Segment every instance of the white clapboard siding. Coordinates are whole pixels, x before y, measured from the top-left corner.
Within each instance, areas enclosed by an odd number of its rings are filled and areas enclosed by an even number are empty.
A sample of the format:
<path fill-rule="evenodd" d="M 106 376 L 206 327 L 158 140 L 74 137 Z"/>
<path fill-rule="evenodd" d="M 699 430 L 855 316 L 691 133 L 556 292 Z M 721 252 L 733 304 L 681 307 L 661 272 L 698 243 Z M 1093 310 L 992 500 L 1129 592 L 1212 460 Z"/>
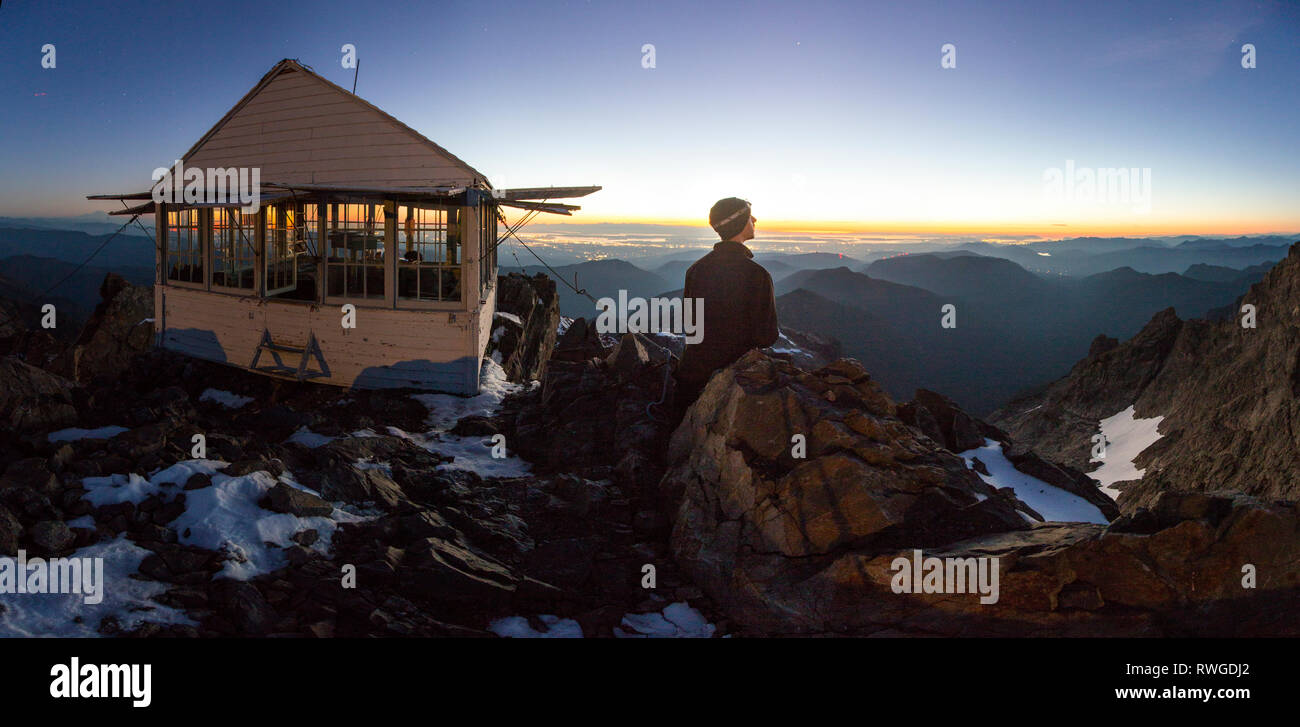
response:
<path fill-rule="evenodd" d="M 455 312 L 456 323 L 449 322 L 450 312 L 357 307 L 356 329 L 342 328 L 340 306 L 267 300 L 161 285 L 155 287 L 155 330 L 164 349 L 245 369 L 251 364 L 264 330 L 269 330 L 274 343 L 303 348 L 314 332 L 331 375 L 309 379 L 316 382 L 359 388 L 416 388 L 464 394 L 477 394 L 480 359 L 490 333 L 492 305 L 473 313 Z M 280 353 L 284 364 L 297 367 L 298 353 Z M 258 366 L 275 362 L 268 351 L 263 353 Z M 308 370 L 319 370 L 319 363 L 309 358 Z"/>
<path fill-rule="evenodd" d="M 263 182 L 334 184 L 345 183 L 357 186 L 429 186 L 447 184 L 471 186 L 487 180 L 466 163 L 382 111 L 295 62 L 282 61 L 183 157 L 186 167 L 211 168 L 258 167 Z"/>

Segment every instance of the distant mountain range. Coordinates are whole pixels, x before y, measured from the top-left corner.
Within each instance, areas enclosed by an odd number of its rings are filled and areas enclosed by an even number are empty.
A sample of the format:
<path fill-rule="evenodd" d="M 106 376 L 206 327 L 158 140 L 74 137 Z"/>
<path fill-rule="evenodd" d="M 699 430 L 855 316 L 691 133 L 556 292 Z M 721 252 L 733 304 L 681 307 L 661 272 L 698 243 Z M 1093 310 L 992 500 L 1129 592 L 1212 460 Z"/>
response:
<path fill-rule="evenodd" d="M 847 354 L 859 358 L 893 395 L 906 400 L 919 387 L 942 391 L 975 415 L 986 414 L 1019 392 L 1058 377 L 1087 352 L 1089 344 L 1099 333 L 1123 339 L 1135 334 L 1154 312 L 1171 307 L 1188 318 L 1221 317 L 1288 250 L 1282 237 L 1186 238 L 1082 238 L 1015 245 L 983 242 L 866 246 L 857 257 L 835 252 L 769 252 L 754 244 L 755 258 L 774 278 L 781 321 L 790 327 L 838 338 Z M 4 264 L 0 296 L 25 303 L 98 250 L 107 236 L 79 231 L 2 225 L 42 220 L 0 219 L 0 257 Z M 705 247 L 640 259 L 640 265 L 616 258 L 553 266 L 502 267 L 501 273 L 551 274 L 597 298 L 627 295 L 645 297 L 680 294 L 686 269 L 708 251 Z M 153 277 L 153 242 L 142 235 L 123 235 L 98 251 L 93 261 L 62 284 L 51 299 L 68 316 L 84 320 L 98 300 L 98 286 L 110 269 L 139 284 Z M 591 301 L 562 284 L 557 287 L 562 315 L 591 318 L 597 313 Z M 940 328 L 941 306 L 956 305 L 957 328 Z M 104 223 L 99 219 L 83 219 L 85 227 Z"/>

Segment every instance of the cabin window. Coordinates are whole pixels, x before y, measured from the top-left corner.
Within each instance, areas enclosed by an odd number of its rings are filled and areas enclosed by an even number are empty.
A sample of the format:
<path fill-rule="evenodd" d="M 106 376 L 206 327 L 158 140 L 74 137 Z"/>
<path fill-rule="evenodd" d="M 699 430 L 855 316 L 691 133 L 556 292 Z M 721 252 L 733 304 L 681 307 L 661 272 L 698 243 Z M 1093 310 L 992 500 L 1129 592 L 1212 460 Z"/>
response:
<path fill-rule="evenodd" d="M 383 205 L 371 204 L 329 204 L 328 209 L 327 244 L 327 263 L 328 295 L 349 298 L 384 298 L 385 215 Z"/>
<path fill-rule="evenodd" d="M 167 280 L 182 282 L 204 284 L 204 253 L 200 234 L 201 226 L 200 221 L 201 213 L 198 209 L 175 210 L 167 213 Z"/>
<path fill-rule="evenodd" d="M 266 296 L 297 300 L 315 301 L 317 296 L 316 290 L 317 208 L 316 204 L 283 203 L 270 206 L 266 210 L 265 246 L 266 250 Z"/>
<path fill-rule="evenodd" d="M 495 206 L 488 204 L 480 205 L 479 215 L 480 227 L 479 232 L 480 292 L 486 291 L 495 281 L 497 270 L 497 245 L 498 223 Z"/>
<path fill-rule="evenodd" d="M 212 286 L 252 290 L 254 286 L 254 240 L 256 233 L 256 214 L 247 214 L 235 208 L 217 208 L 212 211 L 213 259 Z"/>
<path fill-rule="evenodd" d="M 460 301 L 462 250 L 460 242 L 459 208 L 439 209 L 427 209 L 400 205 L 397 210 L 398 297 L 403 299 L 433 301 Z"/>

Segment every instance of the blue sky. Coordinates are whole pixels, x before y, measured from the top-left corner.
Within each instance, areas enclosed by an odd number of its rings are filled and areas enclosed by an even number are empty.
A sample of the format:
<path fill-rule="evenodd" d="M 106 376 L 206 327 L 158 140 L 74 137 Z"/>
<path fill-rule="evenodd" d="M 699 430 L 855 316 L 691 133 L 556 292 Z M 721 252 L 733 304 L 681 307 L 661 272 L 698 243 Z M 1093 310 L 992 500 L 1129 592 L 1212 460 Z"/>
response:
<path fill-rule="evenodd" d="M 603 183 L 578 216 L 587 221 L 690 221 L 702 218 L 715 198 L 734 195 L 753 199 L 757 217 L 794 228 L 956 232 L 971 231 L 1150 234 L 1300 231 L 1300 173 L 1294 163 L 1300 143 L 1300 11 L 1295 3 L 1099 2 L 954 3 L 690 2 L 126 3 L 4 3 L 0 8 L 0 169 L 0 216 L 64 215 L 104 208 L 81 199 L 89 193 L 145 189 L 152 169 L 172 163 L 281 58 L 294 57 L 340 85 L 351 87 L 352 71 L 341 68 L 341 45 L 353 43 L 362 61 L 357 93 L 451 150 L 503 186 Z M 1077 205 L 1044 202 L 1043 173 L 1071 161 L 1082 167 L 1150 168 L 1151 212 L 1137 215 L 1128 204 Z M 41 45 L 56 45 L 57 68 L 41 69 Z M 941 45 L 955 44 L 957 68 L 940 68 Z M 1241 68 L 1242 44 L 1256 46 L 1257 68 Z M 641 48 L 655 45 L 655 68 L 643 68 Z"/>

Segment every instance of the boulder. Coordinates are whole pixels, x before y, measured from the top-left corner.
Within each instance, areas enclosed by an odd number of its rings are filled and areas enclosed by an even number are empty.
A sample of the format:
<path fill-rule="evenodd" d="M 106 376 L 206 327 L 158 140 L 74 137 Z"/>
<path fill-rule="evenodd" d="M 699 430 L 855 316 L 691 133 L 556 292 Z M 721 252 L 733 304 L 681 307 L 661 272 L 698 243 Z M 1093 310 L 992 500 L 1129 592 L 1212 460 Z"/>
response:
<path fill-rule="evenodd" d="M 0 505 L 0 555 L 7 556 L 16 555 L 24 530 L 22 525 L 6 507 Z"/>
<path fill-rule="evenodd" d="M 69 548 L 77 538 L 64 522 L 56 520 L 44 520 L 37 523 L 31 527 L 28 533 L 29 538 L 41 555 L 60 555 Z"/>
<path fill-rule="evenodd" d="M 328 517 L 333 511 L 333 506 L 328 502 L 313 494 L 281 482 L 272 487 L 267 493 L 268 509 L 280 513 L 286 513 L 301 517 L 323 516 Z"/>
<path fill-rule="evenodd" d="M 65 428 L 77 424 L 77 415 L 71 392 L 72 384 L 65 379 L 11 357 L 0 358 L 0 427 L 27 433 Z"/>

